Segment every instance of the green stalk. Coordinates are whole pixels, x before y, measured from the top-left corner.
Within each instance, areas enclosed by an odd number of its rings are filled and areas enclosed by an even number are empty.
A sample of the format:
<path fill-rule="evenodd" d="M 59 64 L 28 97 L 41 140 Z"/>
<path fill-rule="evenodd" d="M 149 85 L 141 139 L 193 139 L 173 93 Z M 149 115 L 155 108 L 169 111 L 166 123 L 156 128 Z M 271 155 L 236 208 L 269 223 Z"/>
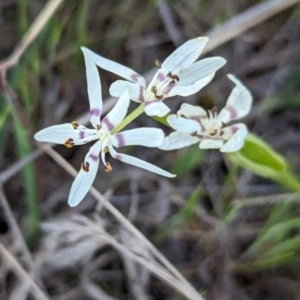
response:
<path fill-rule="evenodd" d="M 287 187 L 294 191 L 300 195 L 300 184 L 298 180 L 296 179 L 294 175 L 289 172 L 286 172 L 280 176 L 280 182 Z"/>
<path fill-rule="evenodd" d="M 134 120 L 144 112 L 144 104 L 140 104 L 137 108 L 128 115 L 118 126 L 113 129 L 111 133 L 114 134 L 118 133 L 121 130 L 130 123 Z"/>

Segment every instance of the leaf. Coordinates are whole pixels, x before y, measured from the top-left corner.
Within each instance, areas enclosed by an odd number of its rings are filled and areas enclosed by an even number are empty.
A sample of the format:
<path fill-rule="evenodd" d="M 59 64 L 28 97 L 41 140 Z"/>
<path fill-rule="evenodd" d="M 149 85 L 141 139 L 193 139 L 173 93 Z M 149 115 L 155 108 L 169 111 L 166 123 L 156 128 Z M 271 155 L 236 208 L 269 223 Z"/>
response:
<path fill-rule="evenodd" d="M 300 193 L 300 185 L 298 181 L 289 169 L 285 158 L 276 151 L 269 145 L 260 138 L 253 134 L 249 133 L 246 138 L 244 147 L 240 151 L 227 154 L 228 158 L 234 165 L 242 167 L 251 171 L 256 174 L 261 176 L 267 178 L 274 180 L 286 186 L 292 190 Z"/>
<path fill-rule="evenodd" d="M 197 186 L 195 190 L 192 193 L 186 203 L 176 214 L 172 216 L 167 225 L 165 229 L 164 229 L 159 233 L 158 238 L 162 238 L 164 236 L 169 234 L 174 230 L 179 227 L 180 227 L 189 222 L 190 222 L 195 215 L 195 207 L 196 207 L 202 192 L 200 186 Z"/>

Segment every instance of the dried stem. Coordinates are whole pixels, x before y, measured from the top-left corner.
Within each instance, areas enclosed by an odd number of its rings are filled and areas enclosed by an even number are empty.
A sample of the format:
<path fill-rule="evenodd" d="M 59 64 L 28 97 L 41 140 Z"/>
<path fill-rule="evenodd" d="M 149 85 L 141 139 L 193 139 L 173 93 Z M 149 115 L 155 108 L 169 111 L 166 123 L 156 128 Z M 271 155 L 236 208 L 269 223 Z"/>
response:
<path fill-rule="evenodd" d="M 90 192 L 97 200 L 101 202 L 104 207 L 120 222 L 124 227 L 136 237 L 144 243 L 144 244 L 163 265 L 172 273 L 183 283 L 196 293 L 197 293 L 187 280 L 183 276 L 168 260 L 142 233 L 108 201 L 105 198 L 98 190 L 91 186 Z M 77 176 L 78 172 L 59 154 L 48 145 L 41 144 L 37 144 L 39 148 L 45 152 L 73 177 Z"/>
<path fill-rule="evenodd" d="M 203 54 L 208 52 L 229 41 L 240 35 L 249 29 L 265 21 L 276 14 L 286 9 L 295 4 L 300 2 L 300 0 L 269 0 L 258 4 L 251 7 L 245 11 L 231 18 L 208 32 L 207 35 L 210 39 L 208 43 L 203 52 Z"/>
<path fill-rule="evenodd" d="M 50 0 L 39 14 L 26 33 L 23 38 L 8 58 L 1 62 L 0 63 L 0 73 L 4 72 L 8 69 L 16 65 L 22 55 L 25 51 L 41 32 L 58 7 L 64 0 Z"/>
<path fill-rule="evenodd" d="M 31 277 L 23 268 L 14 257 L 4 246 L 1 242 L 0 245 L 0 252 L 3 257 L 4 257 L 5 261 L 11 265 L 15 271 L 17 275 L 19 275 L 23 280 L 28 281 L 31 287 L 31 291 L 34 296 L 37 300 L 49 300 L 49 299 L 38 286 Z"/>
<path fill-rule="evenodd" d="M 24 239 L 16 221 L 10 208 L 6 197 L 3 190 L 3 188 L 0 184 L 0 201 L 5 217 L 8 222 L 10 226 L 8 227 L 10 228 L 15 239 L 20 246 L 24 255 L 27 267 L 30 269 L 33 265 L 33 261 L 31 257 L 30 253 Z"/>

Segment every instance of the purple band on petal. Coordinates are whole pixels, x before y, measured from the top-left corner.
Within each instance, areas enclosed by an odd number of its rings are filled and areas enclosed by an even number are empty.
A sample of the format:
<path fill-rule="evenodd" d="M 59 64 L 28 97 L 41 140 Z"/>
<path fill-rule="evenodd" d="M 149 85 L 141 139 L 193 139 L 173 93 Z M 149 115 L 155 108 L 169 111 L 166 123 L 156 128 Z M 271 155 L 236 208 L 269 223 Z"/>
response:
<path fill-rule="evenodd" d="M 130 76 L 133 81 L 136 82 L 138 81 L 141 76 L 138 74 L 135 73 Z"/>
<path fill-rule="evenodd" d="M 116 135 L 116 136 L 118 143 L 118 147 L 121 147 L 125 145 L 125 143 L 124 136 L 120 133 Z"/>
<path fill-rule="evenodd" d="M 122 161 L 122 156 L 120 154 L 116 154 L 115 157 L 115 159 Z"/>
<path fill-rule="evenodd" d="M 170 92 L 174 86 L 174 84 L 169 84 L 165 89 L 163 92 L 163 94 L 167 96 Z"/>
<path fill-rule="evenodd" d="M 138 98 L 141 103 L 145 102 L 144 95 L 143 94 L 144 90 L 141 86 L 140 89 L 139 98 Z"/>
<path fill-rule="evenodd" d="M 237 132 L 236 131 L 240 128 L 238 126 L 232 125 L 231 127 L 230 125 L 230 130 L 233 134 Z"/>
<path fill-rule="evenodd" d="M 93 116 L 100 117 L 101 113 L 100 109 L 96 108 L 94 108 L 90 110 L 90 116 Z"/>
<path fill-rule="evenodd" d="M 85 138 L 85 132 L 81 131 L 79 133 L 80 140 L 81 139 Z"/>
<path fill-rule="evenodd" d="M 97 162 L 99 158 L 98 157 L 98 156 L 91 154 L 88 156 L 95 162 Z"/>
<path fill-rule="evenodd" d="M 162 73 L 159 73 L 157 77 L 157 80 L 161 82 L 165 80 L 166 76 Z"/>
<path fill-rule="evenodd" d="M 106 116 L 102 121 L 102 125 L 104 123 L 109 131 L 111 131 L 114 127 L 114 126 L 109 120 Z"/>
<path fill-rule="evenodd" d="M 236 118 L 238 114 L 236 109 L 234 107 L 230 106 L 226 106 L 225 109 L 229 111 L 230 115 L 230 119 L 232 119 Z"/>

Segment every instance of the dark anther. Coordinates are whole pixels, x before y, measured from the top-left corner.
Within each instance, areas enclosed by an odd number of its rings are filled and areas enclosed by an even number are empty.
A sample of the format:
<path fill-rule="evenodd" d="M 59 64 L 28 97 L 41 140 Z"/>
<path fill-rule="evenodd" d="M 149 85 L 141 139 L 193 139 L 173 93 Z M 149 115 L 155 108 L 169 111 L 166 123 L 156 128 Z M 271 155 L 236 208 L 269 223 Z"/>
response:
<path fill-rule="evenodd" d="M 74 145 L 74 140 L 71 138 L 69 138 L 65 140 L 64 145 L 68 148 L 72 148 Z"/>
<path fill-rule="evenodd" d="M 203 138 L 203 135 L 197 134 L 196 130 L 195 132 L 191 133 L 191 136 L 194 137 Z"/>
<path fill-rule="evenodd" d="M 219 135 L 221 136 L 225 133 L 223 132 L 225 131 L 221 130 Z"/>
<path fill-rule="evenodd" d="M 157 95 L 157 90 L 156 86 L 152 86 L 151 88 L 151 92 L 154 93 L 156 99 L 158 100 L 162 100 L 163 99 L 163 95 Z"/>
<path fill-rule="evenodd" d="M 71 124 L 73 128 L 73 129 L 77 129 L 79 126 L 79 124 L 75 121 L 74 120 Z"/>
<path fill-rule="evenodd" d="M 167 77 L 168 77 L 174 80 L 171 81 L 172 85 L 173 83 L 174 85 L 175 81 L 179 81 L 179 77 L 176 75 L 174 75 L 170 72 L 168 72 Z"/>
<path fill-rule="evenodd" d="M 210 136 L 215 136 L 217 134 L 217 130 L 215 129 L 210 132 L 209 133 Z"/>
<path fill-rule="evenodd" d="M 224 128 L 226 124 L 223 122 L 221 122 L 221 128 Z"/>
<path fill-rule="evenodd" d="M 160 61 L 156 59 L 155 61 L 155 65 L 157 68 L 161 68 L 161 62 Z"/>
<path fill-rule="evenodd" d="M 104 172 L 111 172 L 112 171 L 112 167 L 110 163 L 107 162 L 107 164 L 104 170 L 106 171 Z"/>
<path fill-rule="evenodd" d="M 155 94 L 156 96 L 157 90 L 156 86 L 152 86 L 151 88 L 151 92 Z"/>
<path fill-rule="evenodd" d="M 101 128 L 101 125 L 97 124 L 97 127 L 96 125 L 98 132 Z"/>
<path fill-rule="evenodd" d="M 210 109 L 210 110 L 213 115 L 217 113 L 217 107 L 215 106 Z"/>
<path fill-rule="evenodd" d="M 81 165 L 81 167 L 85 172 L 89 172 L 90 168 L 89 169 L 90 164 L 88 162 L 84 163 L 84 161 Z"/>

